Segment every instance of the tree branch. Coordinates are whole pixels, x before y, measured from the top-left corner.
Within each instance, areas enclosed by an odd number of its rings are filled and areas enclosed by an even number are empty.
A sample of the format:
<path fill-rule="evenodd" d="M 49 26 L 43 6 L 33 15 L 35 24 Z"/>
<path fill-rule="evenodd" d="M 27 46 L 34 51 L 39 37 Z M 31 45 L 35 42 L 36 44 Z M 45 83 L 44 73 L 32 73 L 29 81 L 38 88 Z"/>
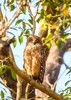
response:
<path fill-rule="evenodd" d="M 21 11 L 23 6 L 27 6 L 25 4 L 27 3 L 23 3 L 23 5 L 21 4 L 17 10 L 13 15 L 11 19 L 3 25 L 2 26 L 0 29 L 0 37 L 4 36 L 6 33 L 6 31 L 14 21 L 20 14 Z"/>
<path fill-rule="evenodd" d="M 13 55 L 11 50 L 10 48 L 9 57 L 10 63 L 12 64 L 12 68 L 16 73 L 17 74 L 22 78 L 25 80 L 34 87 L 45 93 L 50 96 L 56 100 L 65 100 L 63 98 L 56 93 L 55 93 L 51 90 L 50 89 L 45 87 L 44 85 L 40 85 L 40 84 L 33 80 L 23 71 L 19 69 L 15 63 Z"/>
<path fill-rule="evenodd" d="M 27 2 L 28 10 L 29 12 L 31 17 L 33 20 L 33 27 L 32 34 L 34 35 L 35 34 L 36 26 L 36 22 L 35 18 L 36 20 L 36 15 L 34 16 L 32 12 L 29 4 Z"/>

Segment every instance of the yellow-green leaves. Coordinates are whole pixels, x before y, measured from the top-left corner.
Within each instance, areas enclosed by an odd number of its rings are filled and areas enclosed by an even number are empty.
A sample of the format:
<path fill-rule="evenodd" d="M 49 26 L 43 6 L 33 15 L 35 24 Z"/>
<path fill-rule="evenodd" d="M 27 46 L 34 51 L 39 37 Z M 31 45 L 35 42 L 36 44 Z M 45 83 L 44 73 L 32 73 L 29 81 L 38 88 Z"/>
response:
<path fill-rule="evenodd" d="M 7 0 L 7 5 L 10 11 L 13 11 L 16 7 L 15 8 L 14 0 Z"/>
<path fill-rule="evenodd" d="M 24 20 L 20 19 L 16 21 L 15 25 L 21 24 L 20 23 Z"/>
<path fill-rule="evenodd" d="M 18 38 L 20 45 L 23 41 L 23 36 L 21 34 Z"/>
<path fill-rule="evenodd" d="M 13 44 L 14 47 L 16 47 L 17 43 L 17 41 L 15 37 Z"/>
<path fill-rule="evenodd" d="M 69 12 L 69 8 L 65 2 L 64 5 L 62 7 L 62 16 L 66 17 L 67 16 Z"/>
<path fill-rule="evenodd" d="M 10 5 L 9 8 L 10 11 L 12 11 L 16 8 L 15 7 L 14 5 Z"/>

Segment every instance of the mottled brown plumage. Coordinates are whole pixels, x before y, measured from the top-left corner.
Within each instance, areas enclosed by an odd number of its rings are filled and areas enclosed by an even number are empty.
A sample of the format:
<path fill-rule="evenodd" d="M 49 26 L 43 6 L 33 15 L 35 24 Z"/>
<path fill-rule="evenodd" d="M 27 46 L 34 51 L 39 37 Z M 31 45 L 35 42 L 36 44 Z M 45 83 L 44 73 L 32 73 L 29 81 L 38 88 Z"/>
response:
<path fill-rule="evenodd" d="M 34 80 L 36 80 L 42 83 L 44 75 L 45 69 L 44 55 L 44 50 L 42 42 L 40 37 L 33 35 L 29 36 L 29 37 L 27 41 L 26 46 L 24 53 L 24 66 L 28 75 L 32 76 Z"/>

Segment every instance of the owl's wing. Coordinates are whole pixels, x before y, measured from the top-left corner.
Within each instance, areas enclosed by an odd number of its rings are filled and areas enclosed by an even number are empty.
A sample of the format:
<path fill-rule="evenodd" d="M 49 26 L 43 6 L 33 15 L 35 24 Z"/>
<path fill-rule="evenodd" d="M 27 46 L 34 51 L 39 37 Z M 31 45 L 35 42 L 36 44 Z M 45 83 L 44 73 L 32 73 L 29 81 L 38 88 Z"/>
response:
<path fill-rule="evenodd" d="M 41 60 L 41 55 L 39 51 L 35 51 L 33 56 L 32 57 L 32 75 L 36 77 L 38 77 L 40 72 Z"/>
<path fill-rule="evenodd" d="M 32 67 L 31 69 L 32 65 L 32 60 L 30 47 L 29 49 L 28 46 L 27 46 L 24 51 L 24 66 L 26 71 L 28 75 L 31 75 L 32 71 L 31 73 L 32 69 L 31 71 Z"/>

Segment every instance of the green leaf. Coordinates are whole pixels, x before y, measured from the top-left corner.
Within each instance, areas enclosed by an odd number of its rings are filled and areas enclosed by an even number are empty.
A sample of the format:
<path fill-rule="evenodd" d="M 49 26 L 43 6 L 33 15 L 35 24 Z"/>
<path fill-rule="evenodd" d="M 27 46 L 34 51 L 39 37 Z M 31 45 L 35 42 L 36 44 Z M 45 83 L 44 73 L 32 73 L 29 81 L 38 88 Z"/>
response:
<path fill-rule="evenodd" d="M 71 81 L 71 80 L 70 80 L 66 82 L 65 85 L 66 87 Z"/>
<path fill-rule="evenodd" d="M 50 0 L 44 0 L 44 3 L 46 3 Z"/>
<path fill-rule="evenodd" d="M 49 50 L 51 46 L 51 43 L 47 43 L 46 45 L 48 48 Z"/>
<path fill-rule="evenodd" d="M 1 90 L 0 96 L 1 94 L 1 99 L 4 100 L 4 95 L 5 95 L 3 91 Z"/>
<path fill-rule="evenodd" d="M 38 24 L 40 22 L 41 18 L 41 16 L 39 16 L 39 18 L 37 20 Z"/>
<path fill-rule="evenodd" d="M 7 0 L 7 6 L 9 6 L 14 3 L 14 0 Z"/>
<path fill-rule="evenodd" d="M 36 4 L 36 6 L 39 6 L 40 2 L 39 0 Z"/>
<path fill-rule="evenodd" d="M 23 36 L 21 34 L 18 38 L 20 45 L 23 41 Z"/>
<path fill-rule="evenodd" d="M 16 47 L 17 43 L 16 38 L 15 38 L 13 43 L 14 49 Z"/>
<path fill-rule="evenodd" d="M 20 20 L 16 21 L 15 25 L 21 24 L 20 23 L 24 20 L 20 19 L 18 19 Z"/>
<path fill-rule="evenodd" d="M 26 9 L 24 8 L 23 7 L 22 11 L 25 15 L 26 13 Z"/>
<path fill-rule="evenodd" d="M 53 34 L 51 33 L 49 33 L 46 38 L 47 43 L 48 42 L 51 41 L 51 40 L 53 36 Z"/>
<path fill-rule="evenodd" d="M 31 19 L 27 20 L 33 25 L 33 20 Z"/>
<path fill-rule="evenodd" d="M 10 5 L 9 8 L 10 11 L 12 11 L 16 8 L 15 7 L 14 5 Z"/>
<path fill-rule="evenodd" d="M 62 36 L 61 37 L 65 39 L 68 37 L 69 33 L 65 33 L 67 34 L 62 34 Z"/>
<path fill-rule="evenodd" d="M 60 41 L 59 41 L 56 43 L 59 49 L 60 49 L 62 45 Z"/>
<path fill-rule="evenodd" d="M 11 68 L 11 74 L 13 79 L 16 80 L 16 74 Z"/>
<path fill-rule="evenodd" d="M 2 65 L 0 63 L 0 75 L 2 75 Z"/>
<path fill-rule="evenodd" d="M 49 14 L 45 17 L 47 18 L 51 18 L 52 16 L 52 14 Z"/>
<path fill-rule="evenodd" d="M 57 38 L 56 37 L 55 42 L 56 44 L 59 49 L 60 49 L 62 45 L 61 41 Z"/>
<path fill-rule="evenodd" d="M 60 38 L 62 42 L 64 42 L 65 44 L 66 40 L 67 39 L 62 38 Z"/>
<path fill-rule="evenodd" d="M 26 30 L 24 34 L 28 34 L 26 36 L 27 38 L 30 34 L 30 31 L 28 30 Z"/>
<path fill-rule="evenodd" d="M 26 28 L 26 26 L 25 22 L 22 22 L 22 25 L 25 31 Z"/>

